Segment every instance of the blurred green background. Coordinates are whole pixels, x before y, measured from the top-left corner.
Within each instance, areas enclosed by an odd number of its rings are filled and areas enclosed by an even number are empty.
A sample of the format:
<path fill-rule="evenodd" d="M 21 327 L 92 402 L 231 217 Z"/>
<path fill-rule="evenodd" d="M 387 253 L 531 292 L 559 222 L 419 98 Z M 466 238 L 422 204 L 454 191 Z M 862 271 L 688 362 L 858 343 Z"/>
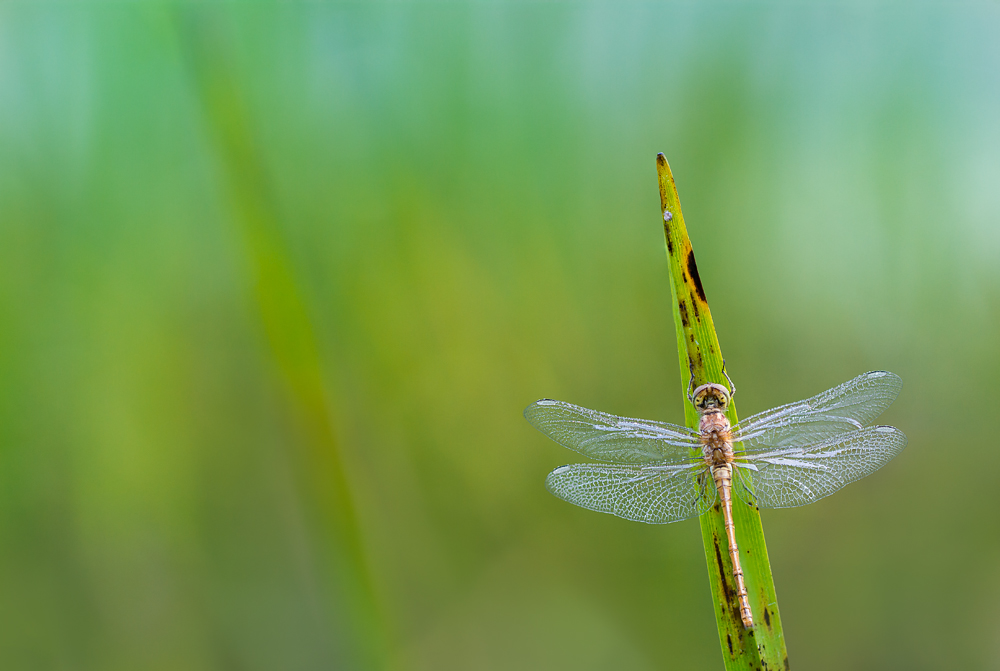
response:
<path fill-rule="evenodd" d="M 1000 368 L 1000 5 L 982 4 L 531 3 L 148 5 L 122 3 L 96 5 L 12 3 L 0 8 L 0 663 L 3 669 L 721 669 L 698 524 L 647 526 L 573 508 L 543 490 L 547 471 L 577 458 L 527 425 L 521 410 L 538 397 L 553 397 L 620 414 L 684 421 L 653 157 L 662 150 L 671 162 L 742 416 L 807 396 L 874 368 L 901 374 L 904 392 L 882 420 L 906 431 L 910 446 L 884 470 L 813 506 L 762 513 L 793 669 L 1000 669 L 1000 460 L 995 432 Z"/>

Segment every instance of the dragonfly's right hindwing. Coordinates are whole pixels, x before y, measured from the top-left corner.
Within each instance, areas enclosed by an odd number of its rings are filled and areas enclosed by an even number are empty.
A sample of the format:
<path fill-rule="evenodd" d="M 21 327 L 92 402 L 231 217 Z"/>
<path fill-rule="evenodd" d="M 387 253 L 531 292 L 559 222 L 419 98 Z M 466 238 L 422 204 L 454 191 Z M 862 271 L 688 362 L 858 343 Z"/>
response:
<path fill-rule="evenodd" d="M 903 432 L 893 426 L 873 426 L 827 442 L 806 448 L 792 448 L 776 449 L 747 456 L 745 461 L 737 459 L 734 490 L 741 499 L 762 508 L 780 508 L 801 506 L 828 496 L 846 485 L 869 475 L 884 465 L 903 450 L 907 441 Z"/>
<path fill-rule="evenodd" d="M 608 513 L 630 520 L 656 524 L 675 522 L 697 516 L 711 508 L 716 498 L 716 490 L 708 469 L 700 465 L 674 466 L 638 466 L 591 464 L 572 464 L 555 469 L 547 477 L 546 486 L 551 493 L 571 503 L 590 510 Z"/>

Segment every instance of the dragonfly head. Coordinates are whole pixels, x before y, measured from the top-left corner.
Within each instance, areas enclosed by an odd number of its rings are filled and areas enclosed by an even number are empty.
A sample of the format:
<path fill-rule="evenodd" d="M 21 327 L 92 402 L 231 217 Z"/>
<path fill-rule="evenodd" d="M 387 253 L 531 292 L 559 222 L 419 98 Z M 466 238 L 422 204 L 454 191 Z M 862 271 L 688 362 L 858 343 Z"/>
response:
<path fill-rule="evenodd" d="M 725 412 L 730 402 L 730 393 L 723 385 L 712 383 L 699 386 L 695 389 L 691 396 L 691 400 L 697 411 L 701 414 L 714 410 Z"/>

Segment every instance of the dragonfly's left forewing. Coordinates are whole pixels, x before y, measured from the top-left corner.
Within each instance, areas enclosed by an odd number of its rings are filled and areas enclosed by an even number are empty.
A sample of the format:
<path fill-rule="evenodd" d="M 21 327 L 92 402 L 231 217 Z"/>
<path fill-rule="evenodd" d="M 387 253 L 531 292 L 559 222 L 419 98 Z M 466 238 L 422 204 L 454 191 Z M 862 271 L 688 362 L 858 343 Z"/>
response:
<path fill-rule="evenodd" d="M 881 467 L 902 451 L 906 444 L 906 437 L 900 430 L 890 426 L 874 426 L 851 433 L 844 437 L 806 448 L 779 448 L 738 457 L 736 462 L 737 480 L 736 493 L 744 500 L 764 508 L 780 508 L 804 505 L 829 495 L 850 483 L 865 477 Z"/>
<path fill-rule="evenodd" d="M 707 469 L 699 465 L 671 466 L 636 466 L 597 464 L 573 464 L 554 469 L 546 479 L 546 486 L 551 493 L 571 503 L 590 510 L 613 514 L 626 519 L 654 524 L 670 523 L 697 516 L 708 510 L 715 501 L 716 492 Z"/>
<path fill-rule="evenodd" d="M 529 405 L 524 412 L 526 419 L 541 432 L 562 445 L 595 460 L 616 463 L 678 462 L 689 460 L 692 450 L 700 447 L 697 433 L 687 428 L 663 422 L 622 417 L 551 399 L 543 399 Z"/>

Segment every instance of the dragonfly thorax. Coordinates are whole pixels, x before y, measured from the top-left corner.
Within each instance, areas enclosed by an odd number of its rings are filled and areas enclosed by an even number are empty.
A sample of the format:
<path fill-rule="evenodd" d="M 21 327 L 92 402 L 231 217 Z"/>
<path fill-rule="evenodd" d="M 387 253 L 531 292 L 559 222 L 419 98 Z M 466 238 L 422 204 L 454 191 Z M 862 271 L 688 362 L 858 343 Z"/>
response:
<path fill-rule="evenodd" d="M 715 435 L 722 439 L 729 440 L 730 423 L 721 410 L 716 409 L 712 409 L 701 414 L 699 425 L 699 431 L 704 436 Z"/>
<path fill-rule="evenodd" d="M 702 414 L 699 422 L 700 440 L 703 446 L 703 456 L 710 465 L 717 466 L 726 464 L 732 461 L 733 452 L 729 421 L 720 409 L 710 409 Z"/>

